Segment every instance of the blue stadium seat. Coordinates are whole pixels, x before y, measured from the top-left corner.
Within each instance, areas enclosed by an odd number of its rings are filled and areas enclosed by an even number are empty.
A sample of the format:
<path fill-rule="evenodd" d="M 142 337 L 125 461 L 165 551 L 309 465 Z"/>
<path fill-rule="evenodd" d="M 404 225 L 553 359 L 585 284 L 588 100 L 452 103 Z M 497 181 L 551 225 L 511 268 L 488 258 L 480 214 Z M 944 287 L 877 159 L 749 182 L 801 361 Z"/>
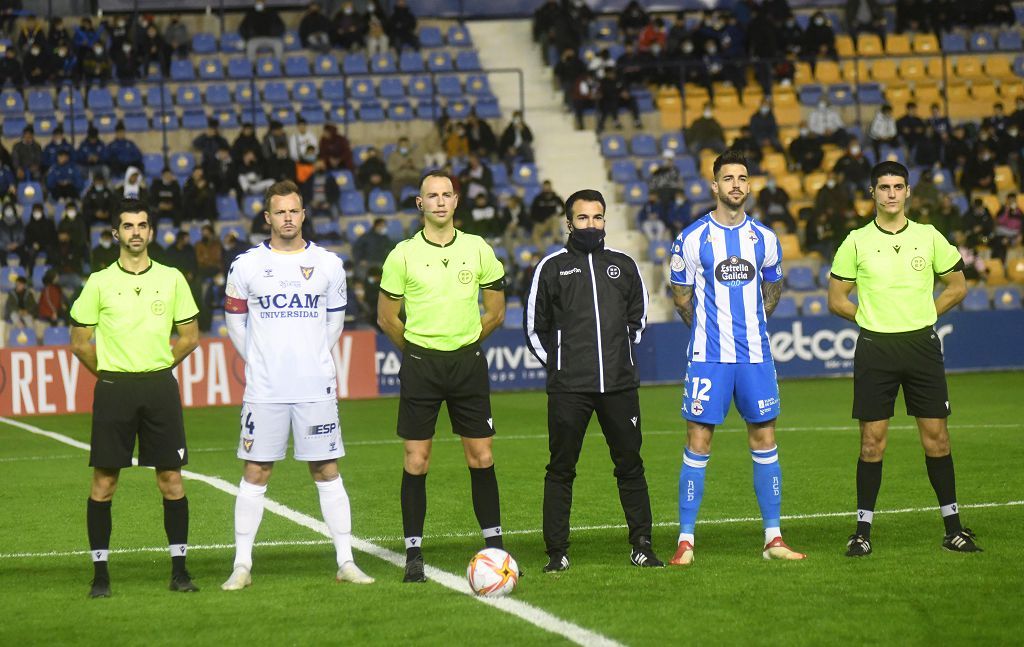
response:
<path fill-rule="evenodd" d="M 295 83 L 291 86 L 290 93 L 292 100 L 304 105 L 315 104 L 319 107 L 319 97 L 316 84 L 309 81 L 300 81 Z"/>
<path fill-rule="evenodd" d="M 442 75 L 437 78 L 437 84 L 438 94 L 445 97 L 450 97 L 461 96 L 463 92 L 460 79 L 455 75 Z"/>
<path fill-rule="evenodd" d="M 371 145 L 365 144 L 363 145 L 357 145 L 352 147 L 353 159 L 354 163 L 358 166 L 362 165 L 366 161 Z"/>
<path fill-rule="evenodd" d="M 348 103 L 342 103 L 340 104 L 332 104 L 327 113 L 327 120 L 337 124 L 354 121 L 354 115 L 352 110 Z"/>
<path fill-rule="evenodd" d="M 990 32 L 982 30 L 971 34 L 969 46 L 971 51 L 976 52 L 987 52 L 994 51 L 996 44 L 996 40 Z"/>
<path fill-rule="evenodd" d="M 476 115 L 482 119 L 497 119 L 501 117 L 501 111 L 497 100 L 494 96 L 480 97 L 475 105 Z"/>
<path fill-rule="evenodd" d="M 237 32 L 231 31 L 226 31 L 221 35 L 220 46 L 221 52 L 231 54 L 237 53 L 245 51 L 245 42 Z"/>
<path fill-rule="evenodd" d="M 848 84 L 833 84 L 828 89 L 828 99 L 830 104 L 834 106 L 841 107 L 850 106 L 855 104 L 855 100 L 852 86 Z"/>
<path fill-rule="evenodd" d="M 816 294 L 805 296 L 801 306 L 801 313 L 803 317 L 814 316 L 824 316 L 829 314 L 827 303 L 827 296 Z"/>
<path fill-rule="evenodd" d="M 347 240 L 351 243 L 353 243 L 371 229 L 372 225 L 372 221 L 368 218 L 354 218 L 347 219 L 345 232 Z"/>
<path fill-rule="evenodd" d="M 432 25 L 426 25 L 420 27 L 418 31 L 418 35 L 421 47 L 426 48 L 442 47 L 443 43 L 441 30 L 437 27 Z"/>
<path fill-rule="evenodd" d="M 613 182 L 620 183 L 636 182 L 638 176 L 635 164 L 631 159 L 621 159 L 613 162 L 611 169 L 611 178 Z"/>
<path fill-rule="evenodd" d="M 170 69 L 171 80 L 176 81 L 192 81 L 196 78 L 195 70 L 190 59 L 176 59 L 171 62 Z"/>
<path fill-rule="evenodd" d="M 168 131 L 177 130 L 180 126 L 179 120 L 172 107 L 167 109 L 169 110 L 165 113 L 154 112 L 152 122 L 153 127 L 157 129 L 165 129 Z"/>
<path fill-rule="evenodd" d="M 143 79 L 152 82 L 158 82 L 163 78 L 162 69 L 160 63 L 154 60 L 149 63 L 147 68 L 142 73 Z"/>
<path fill-rule="evenodd" d="M 397 122 L 404 122 L 413 120 L 416 117 L 412 105 L 407 101 L 402 99 L 392 101 L 388 104 L 387 111 L 387 115 L 390 120 Z"/>
<path fill-rule="evenodd" d="M 290 105 L 284 105 L 272 109 L 270 118 L 279 122 L 285 126 L 294 126 L 297 121 L 296 114 Z"/>
<path fill-rule="evenodd" d="M 515 164 L 512 179 L 513 183 L 519 186 L 533 186 L 540 187 L 540 182 L 536 165 L 532 163 L 519 162 Z"/>
<path fill-rule="evenodd" d="M 657 106 L 656 106 L 653 94 L 646 88 L 643 87 L 633 88 L 632 92 L 637 104 L 638 111 L 643 114 L 651 113 L 657 111 Z"/>
<path fill-rule="evenodd" d="M 308 58 L 303 55 L 289 55 L 284 62 L 284 75 L 291 78 L 298 77 L 310 76 L 310 64 Z"/>
<path fill-rule="evenodd" d="M 791 266 L 786 274 L 786 281 L 789 289 L 797 291 L 811 291 L 817 289 L 814 273 L 810 267 L 804 266 Z"/>
<path fill-rule="evenodd" d="M 360 191 L 343 191 L 340 195 L 339 206 L 343 215 L 348 216 L 360 215 L 366 213 L 366 210 L 363 195 Z"/>
<path fill-rule="evenodd" d="M 114 108 L 114 99 L 109 89 L 105 87 L 92 87 L 88 90 L 87 97 L 87 102 L 90 110 L 94 112 L 99 111 L 112 111 Z"/>
<path fill-rule="evenodd" d="M 472 47 L 472 41 L 468 31 L 463 25 L 453 25 L 448 29 L 446 38 L 448 46 L 459 47 Z"/>
<path fill-rule="evenodd" d="M 57 109 L 64 111 L 73 110 L 79 112 L 84 112 L 85 108 L 85 102 L 83 96 L 79 90 L 75 89 L 69 92 L 69 88 L 65 87 L 59 91 L 57 99 Z"/>
<path fill-rule="evenodd" d="M 43 346 L 65 346 L 70 344 L 70 327 L 62 325 L 49 326 L 44 330 L 43 341 Z"/>
<path fill-rule="evenodd" d="M 817 275 L 817 285 L 823 289 L 828 289 L 831 267 L 831 265 L 827 264 L 823 264 L 819 269 Z"/>
<path fill-rule="evenodd" d="M 93 123 L 100 135 L 111 134 L 115 132 L 117 119 L 116 114 L 112 112 L 98 113 L 94 112 Z"/>
<path fill-rule="evenodd" d="M 623 157 L 627 156 L 627 148 L 625 139 L 622 135 L 616 134 L 602 135 L 601 142 L 601 151 L 603 156 L 610 159 Z"/>
<path fill-rule="evenodd" d="M 49 114 L 53 113 L 55 109 L 53 95 L 50 91 L 44 90 L 32 90 L 28 92 L 27 103 L 28 111 L 35 113 L 45 114 Z"/>
<path fill-rule="evenodd" d="M 448 112 L 448 116 L 453 119 L 465 119 L 469 114 L 471 107 L 470 103 L 462 97 L 458 97 L 449 101 L 446 107 Z"/>
<path fill-rule="evenodd" d="M 1000 31 L 997 37 L 997 49 L 1001 51 L 1012 52 L 1019 52 L 1024 46 L 1020 32 L 1010 29 Z"/>
<path fill-rule="evenodd" d="M 334 55 L 329 53 L 317 56 L 314 61 L 314 74 L 321 76 L 337 76 L 340 72 L 338 60 Z"/>
<path fill-rule="evenodd" d="M 1022 308 L 1022 295 L 1020 290 L 1016 285 L 996 288 L 993 293 L 993 302 L 995 310 L 1018 310 Z"/>
<path fill-rule="evenodd" d="M 6 115 L 2 120 L 2 137 L 9 139 L 15 139 L 20 137 L 24 129 L 29 124 L 23 116 Z"/>
<path fill-rule="evenodd" d="M 225 75 L 223 66 L 220 60 L 216 58 L 199 59 L 198 66 L 199 78 L 205 80 L 218 80 L 223 79 Z"/>
<path fill-rule="evenodd" d="M 860 84 L 857 89 L 857 99 L 861 104 L 870 105 L 880 105 L 886 102 L 883 91 L 880 84 L 873 82 Z"/>
<path fill-rule="evenodd" d="M 123 119 L 126 131 L 129 132 L 147 132 L 150 128 L 150 124 L 148 116 L 144 112 L 136 111 L 125 112 Z"/>
<path fill-rule="evenodd" d="M 314 230 L 318 238 L 341 238 L 341 232 L 339 224 L 335 219 L 328 217 L 314 217 L 313 222 Z"/>
<path fill-rule="evenodd" d="M 25 109 L 24 101 L 20 92 L 10 89 L 4 89 L 0 94 L 0 114 L 18 116 L 23 116 Z"/>
<path fill-rule="evenodd" d="M 659 154 L 657 142 L 653 136 L 645 133 L 637 133 L 631 138 L 630 148 L 632 155 L 642 157 L 654 157 Z"/>
<path fill-rule="evenodd" d="M 242 201 L 242 218 L 252 218 L 264 211 L 264 204 L 261 196 L 251 195 L 246 195 Z"/>
<path fill-rule="evenodd" d="M 227 85 L 223 83 L 213 83 L 206 86 L 205 103 L 213 108 L 221 108 L 229 106 L 233 106 L 233 101 L 231 92 Z"/>
<path fill-rule="evenodd" d="M 391 52 L 385 52 L 374 55 L 370 61 L 371 73 L 378 74 L 393 73 L 398 71 L 394 57 Z"/>
<path fill-rule="evenodd" d="M 411 78 L 408 85 L 408 92 L 409 96 L 419 98 L 431 98 L 434 93 L 433 82 L 431 77 L 427 75 L 418 75 Z"/>
<path fill-rule="evenodd" d="M 345 55 L 342 66 L 343 70 L 346 75 L 363 75 L 368 74 L 368 63 L 365 54 L 358 52 L 353 52 Z"/>
<path fill-rule="evenodd" d="M 974 287 L 969 289 L 966 296 L 961 304 L 961 308 L 966 311 L 986 311 L 990 309 L 990 305 L 989 296 L 985 288 L 981 287 Z"/>
<path fill-rule="evenodd" d="M 177 105 L 184 108 L 193 107 L 201 107 L 204 105 L 203 98 L 197 86 L 191 85 L 182 85 L 178 87 L 176 101 Z"/>
<path fill-rule="evenodd" d="M 195 156 L 190 152 L 175 152 L 170 155 L 168 159 L 168 164 L 170 169 L 181 181 L 189 175 L 190 175 L 196 164 Z"/>
<path fill-rule="evenodd" d="M 797 303 L 793 297 L 784 296 L 780 298 L 772 317 L 775 318 L 781 317 L 786 318 L 796 318 L 798 315 Z"/>
<path fill-rule="evenodd" d="M 214 54 L 217 50 L 217 43 L 216 38 L 213 34 L 205 32 L 200 32 L 193 35 L 192 42 L 192 53 L 201 55 Z"/>
<path fill-rule="evenodd" d="M 435 72 L 443 72 L 452 71 L 454 68 L 450 54 L 446 51 L 440 50 L 429 54 L 427 60 L 428 70 Z"/>
<path fill-rule="evenodd" d="M 216 196 L 216 209 L 219 220 L 235 220 L 241 218 L 242 214 L 236 199 L 230 193 Z"/>
<path fill-rule="evenodd" d="M 401 78 L 395 77 L 385 77 L 380 80 L 378 90 L 379 94 L 382 98 L 393 99 L 401 99 L 405 97 L 405 92 Z"/>
<path fill-rule="evenodd" d="M 248 58 L 244 57 L 233 57 L 228 60 L 227 73 L 228 78 L 239 79 L 251 78 L 253 75 L 253 64 Z"/>
<path fill-rule="evenodd" d="M 1020 77 L 1024 77 L 1024 55 L 1018 55 L 1014 60 L 1012 68 L 1016 76 Z"/>
<path fill-rule="evenodd" d="M 321 92 L 323 99 L 332 102 L 341 102 L 345 100 L 347 93 L 344 81 L 340 79 L 329 79 L 322 82 L 321 87 Z"/>
<path fill-rule="evenodd" d="M 299 115 L 310 125 L 320 125 L 326 123 L 326 116 L 322 107 L 318 104 L 306 104 L 300 107 Z"/>
<path fill-rule="evenodd" d="M 474 96 L 492 96 L 493 94 L 486 74 L 474 74 L 466 77 L 465 89 L 467 94 Z"/>
<path fill-rule="evenodd" d="M 668 150 L 672 150 L 677 157 L 685 153 L 686 149 L 685 139 L 681 133 L 675 132 L 670 132 L 661 136 L 659 145 L 660 151 Z"/>
<path fill-rule="evenodd" d="M 419 52 L 406 49 L 401 53 L 399 61 L 399 68 L 401 72 L 416 73 L 424 71 L 424 62 Z"/>
<path fill-rule="evenodd" d="M 336 183 L 341 193 L 352 191 L 356 191 L 355 179 L 351 171 L 344 169 L 337 169 L 330 172 Z"/>
<path fill-rule="evenodd" d="M 158 153 L 143 153 L 143 172 L 146 178 L 150 180 L 159 177 L 165 164 L 165 161 L 162 154 Z"/>
<path fill-rule="evenodd" d="M 263 87 L 263 100 L 274 108 L 290 104 L 291 100 L 285 83 L 280 81 L 274 81 L 266 83 Z"/>
<path fill-rule="evenodd" d="M 687 199 L 691 202 L 695 202 L 706 201 L 712 198 L 709 184 L 703 178 L 694 178 L 686 183 L 686 193 Z"/>
<path fill-rule="evenodd" d="M 478 54 L 475 50 L 464 50 L 457 53 L 455 61 L 456 68 L 461 71 L 473 71 L 482 69 Z"/>
<path fill-rule="evenodd" d="M 8 336 L 8 347 L 28 347 L 37 345 L 37 340 L 35 332 L 32 328 L 25 328 L 11 327 Z"/>
<path fill-rule="evenodd" d="M 15 284 L 18 277 L 28 278 L 25 269 L 19 266 L 14 267 L 4 267 L 0 268 L 0 289 L 6 294 Z M 9 255 L 14 255 L 12 251 Z"/>
<path fill-rule="evenodd" d="M 277 78 L 281 76 L 281 68 L 280 61 L 271 57 L 262 57 L 257 60 L 255 65 L 256 71 L 256 76 L 260 78 Z"/>
<path fill-rule="evenodd" d="M 255 112 L 249 105 L 241 105 L 240 118 L 243 123 L 252 123 L 256 129 L 268 127 L 268 119 L 267 114 L 258 103 Z"/>
<path fill-rule="evenodd" d="M 619 38 L 619 34 L 618 23 L 612 19 L 598 19 L 591 22 L 590 27 L 590 32 L 593 39 L 601 41 L 618 42 Z"/>
<path fill-rule="evenodd" d="M 940 39 L 941 51 L 946 55 L 951 54 L 962 53 L 967 51 L 967 44 L 966 39 L 963 34 L 954 32 L 942 32 Z"/>
<path fill-rule="evenodd" d="M 363 100 L 370 99 L 374 99 L 376 96 L 374 85 L 371 79 L 367 78 L 362 78 L 351 81 L 348 90 L 350 98 Z"/>
<path fill-rule="evenodd" d="M 161 86 L 152 86 L 147 90 L 146 97 L 146 103 L 151 108 L 173 108 L 174 104 L 174 98 L 170 87 L 164 85 L 161 99 Z"/>
<path fill-rule="evenodd" d="M 515 247 L 513 251 L 513 257 L 512 259 L 519 267 L 524 268 L 529 267 L 533 256 L 539 251 L 533 244 L 523 244 Z"/>
<path fill-rule="evenodd" d="M 22 181 L 17 188 L 17 201 L 24 209 L 32 205 L 44 203 L 44 195 L 42 187 L 40 183 L 32 181 Z M 25 217 L 27 219 L 29 215 L 26 209 Z"/>
<path fill-rule="evenodd" d="M 283 42 L 285 51 L 289 52 L 301 50 L 303 46 L 299 34 L 297 30 L 289 29 L 284 34 Z"/>
<path fill-rule="evenodd" d="M 657 265 L 664 264 L 669 254 L 671 243 L 667 241 L 661 241 L 655 240 L 649 242 L 648 257 L 651 262 Z"/>
<path fill-rule="evenodd" d="M 207 126 L 208 116 L 204 109 L 198 108 L 186 108 L 182 115 L 181 124 L 184 129 L 193 130 L 204 130 Z"/>
<path fill-rule="evenodd" d="M 42 290 L 44 286 L 43 281 L 46 272 L 50 270 L 52 266 L 45 264 L 37 264 L 32 268 L 31 277 L 31 284 L 34 290 Z M 98 235 L 97 240 L 91 244 L 91 247 L 95 247 L 98 243 Z M 102 231 L 109 231 L 109 226 L 101 228 Z"/>
<path fill-rule="evenodd" d="M 251 110 L 255 101 L 256 107 L 259 107 L 259 97 L 253 93 L 253 85 L 247 82 L 244 82 L 235 84 L 234 92 L 235 100 L 241 109 Z"/>
<path fill-rule="evenodd" d="M 168 247 L 174 243 L 176 237 L 177 229 L 173 223 L 166 219 L 161 219 L 157 226 L 157 228 L 154 240 L 159 244 L 165 247 Z"/>
<path fill-rule="evenodd" d="M 427 99 L 417 103 L 415 110 L 417 119 L 426 120 L 433 120 L 438 119 L 441 115 L 441 108 L 436 102 L 431 99 Z"/>
<path fill-rule="evenodd" d="M 492 174 L 492 178 L 494 186 L 508 186 L 510 183 L 506 167 L 502 164 L 494 164 L 489 166 Z"/>
<path fill-rule="evenodd" d="M 394 241 L 399 241 L 405 238 L 405 233 L 403 221 L 398 218 L 389 218 L 387 221 L 387 234 L 390 239 Z"/>
<path fill-rule="evenodd" d="M 691 156 L 683 154 L 675 158 L 675 165 L 679 171 L 683 178 L 689 179 L 699 177 L 699 173 L 696 160 Z"/>
<path fill-rule="evenodd" d="M 50 136 L 58 124 L 55 114 L 36 115 L 33 124 L 35 131 L 35 135 L 37 138 L 41 136 Z"/>
<path fill-rule="evenodd" d="M 824 91 L 821 85 L 815 84 L 805 84 L 799 88 L 799 92 L 798 95 L 800 104 L 807 106 L 815 106 L 822 97 Z"/>
<path fill-rule="evenodd" d="M 73 118 L 67 117 L 64 120 L 62 125 L 65 133 L 73 140 L 84 136 L 89 126 L 89 120 L 87 116 L 83 111 L 79 113 L 75 113 Z"/>
<path fill-rule="evenodd" d="M 635 206 L 642 205 L 647 202 L 648 194 L 648 188 L 646 182 L 633 182 L 625 185 L 625 200 L 627 204 Z"/>

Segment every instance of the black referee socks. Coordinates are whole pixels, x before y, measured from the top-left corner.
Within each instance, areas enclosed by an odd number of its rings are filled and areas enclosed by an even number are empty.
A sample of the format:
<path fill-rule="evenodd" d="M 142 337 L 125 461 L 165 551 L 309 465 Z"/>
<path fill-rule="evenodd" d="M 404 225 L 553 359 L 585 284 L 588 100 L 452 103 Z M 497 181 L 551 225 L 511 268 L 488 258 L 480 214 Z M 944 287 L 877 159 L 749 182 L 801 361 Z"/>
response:
<path fill-rule="evenodd" d="M 867 462 L 862 459 L 858 459 L 856 474 L 857 504 L 858 517 L 856 534 L 866 537 L 870 537 L 873 515 L 882 479 L 882 461 L 874 462 Z"/>
<path fill-rule="evenodd" d="M 189 509 L 187 497 L 176 500 L 163 499 L 164 511 L 164 524 L 172 560 L 172 574 L 182 574 L 185 570 L 189 521 Z"/>
<path fill-rule="evenodd" d="M 504 548 L 501 533 L 499 491 L 493 464 L 485 468 L 470 468 L 472 497 L 474 511 L 481 529 L 486 546 L 490 548 Z"/>
<path fill-rule="evenodd" d="M 927 471 L 932 487 L 936 494 L 943 520 L 946 535 L 954 534 L 962 530 L 956 499 L 955 477 L 954 466 L 951 454 L 940 457 L 925 457 Z"/>
<path fill-rule="evenodd" d="M 110 540 L 112 529 L 112 501 L 99 502 L 89 498 L 87 504 L 87 529 L 91 555 L 94 566 L 95 577 L 108 580 L 108 557 Z"/>
<path fill-rule="evenodd" d="M 403 470 L 403 475 L 401 487 L 401 505 L 403 524 L 403 530 L 406 544 L 407 558 L 412 559 L 422 554 L 421 548 L 427 501 L 425 483 L 427 474 L 419 475 L 414 475 Z"/>

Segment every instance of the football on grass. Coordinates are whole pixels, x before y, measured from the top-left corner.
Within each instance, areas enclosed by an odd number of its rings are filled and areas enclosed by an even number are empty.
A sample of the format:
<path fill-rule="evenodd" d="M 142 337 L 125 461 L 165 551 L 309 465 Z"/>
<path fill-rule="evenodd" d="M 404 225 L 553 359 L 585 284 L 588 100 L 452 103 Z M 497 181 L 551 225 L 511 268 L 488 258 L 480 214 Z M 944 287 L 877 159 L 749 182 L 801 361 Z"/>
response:
<path fill-rule="evenodd" d="M 467 569 L 467 577 L 471 590 L 477 595 L 487 597 L 501 597 L 507 595 L 513 591 L 517 585 L 519 577 L 518 565 L 511 555 L 503 550 L 495 548 L 486 548 L 477 553 L 471 560 Z"/>

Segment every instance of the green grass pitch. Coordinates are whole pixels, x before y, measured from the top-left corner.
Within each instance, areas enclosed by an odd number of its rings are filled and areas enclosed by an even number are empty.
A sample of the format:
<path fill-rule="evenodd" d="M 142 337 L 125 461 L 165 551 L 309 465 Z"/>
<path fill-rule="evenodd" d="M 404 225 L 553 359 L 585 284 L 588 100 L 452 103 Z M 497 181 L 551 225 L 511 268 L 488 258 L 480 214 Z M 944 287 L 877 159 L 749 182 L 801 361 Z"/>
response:
<path fill-rule="evenodd" d="M 854 473 L 859 438 L 849 414 L 852 386 L 848 379 L 783 382 L 778 439 L 784 479 L 783 527 L 787 543 L 810 556 L 799 563 L 764 562 L 760 554 L 762 537 L 744 432 L 734 412 L 716 435 L 697 535 L 696 563 L 691 568 L 639 569 L 632 567 L 608 452 L 596 423 L 592 424 L 577 471 L 570 570 L 553 576 L 540 572 L 545 559 L 540 531 L 544 466 L 547 460 L 545 398 L 543 393 L 495 394 L 493 400 L 497 438 L 494 445 L 508 549 L 527 572 L 513 598 L 611 640 L 628 645 L 693 644 L 1020 644 L 1023 571 L 1022 373 L 951 375 L 952 441 L 963 521 L 977 532 L 982 555 L 951 554 L 940 549 L 942 528 L 916 432 L 898 402 L 885 463 L 881 496 L 873 535 L 875 555 L 854 561 L 841 555 L 853 527 Z M 166 591 L 169 569 L 159 496 L 151 470 L 126 469 L 114 505 L 113 551 L 111 562 L 114 598 L 87 600 L 91 572 L 84 524 L 89 475 L 86 452 L 0 422 L 0 644 L 315 644 L 463 644 L 475 642 L 533 645 L 567 643 L 567 639 L 438 584 L 402 585 L 399 567 L 358 551 L 357 563 L 378 581 L 368 588 L 334 582 L 334 553 L 326 537 L 267 511 L 255 547 L 254 587 L 232 594 L 218 588 L 231 571 L 234 498 L 202 482 L 186 482 L 191 508 L 189 567 L 202 592 L 186 596 Z M 402 553 L 399 492 L 402 448 L 394 434 L 396 399 L 341 403 L 347 453 L 340 466 L 351 498 L 356 536 Z M 482 544 L 470 503 L 469 480 L 462 453 L 442 413 L 429 480 L 425 555 L 428 564 L 461 576 L 470 557 Z M 666 561 L 674 551 L 677 528 L 677 479 L 685 433 L 679 414 L 680 387 L 664 386 L 641 389 L 645 459 L 655 521 L 654 548 Z M 238 484 L 242 468 L 235 456 L 238 421 L 236 407 L 186 411 L 192 471 Z M 277 465 L 267 496 L 320 520 L 319 503 L 305 467 L 290 460 Z M 23 418 L 29 424 L 88 442 L 88 415 Z"/>

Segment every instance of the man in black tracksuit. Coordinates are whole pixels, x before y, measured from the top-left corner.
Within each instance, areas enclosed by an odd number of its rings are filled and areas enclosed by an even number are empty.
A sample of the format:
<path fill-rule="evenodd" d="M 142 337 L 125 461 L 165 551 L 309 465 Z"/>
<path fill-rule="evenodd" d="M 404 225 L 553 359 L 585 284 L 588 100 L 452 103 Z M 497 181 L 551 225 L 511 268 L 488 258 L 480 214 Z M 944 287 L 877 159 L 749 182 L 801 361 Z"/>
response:
<path fill-rule="evenodd" d="M 543 531 L 549 560 L 544 572 L 562 571 L 568 569 L 569 523 L 575 469 L 590 418 L 596 411 L 614 463 L 620 498 L 628 526 L 632 563 L 637 566 L 664 566 L 651 549 L 652 517 L 642 458 L 638 378 L 632 347 L 639 342 L 646 323 L 648 296 L 636 262 L 627 254 L 604 247 L 605 201 L 599 191 L 581 190 L 570 196 L 564 205 L 570 232 L 565 248 L 547 256 L 538 264 L 527 298 L 524 324 L 529 348 L 547 368 L 548 416 L 550 461 L 546 469 L 543 512 Z"/>

